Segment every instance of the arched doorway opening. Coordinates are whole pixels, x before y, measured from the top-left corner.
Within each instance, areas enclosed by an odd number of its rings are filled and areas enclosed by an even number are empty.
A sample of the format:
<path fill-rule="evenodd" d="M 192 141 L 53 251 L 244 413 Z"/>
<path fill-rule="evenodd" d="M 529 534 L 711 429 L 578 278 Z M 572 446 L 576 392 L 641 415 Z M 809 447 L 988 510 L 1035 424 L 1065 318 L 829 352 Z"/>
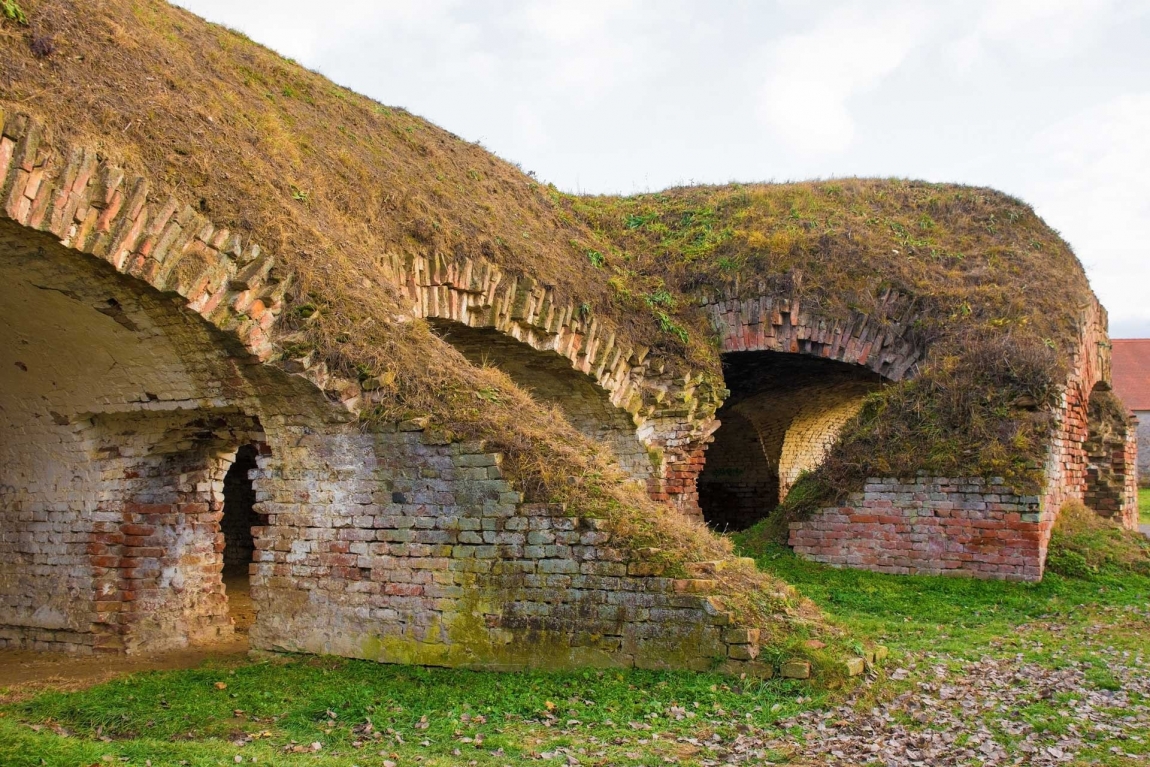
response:
<path fill-rule="evenodd" d="M 254 482 L 258 467 L 257 458 L 262 451 L 266 454 L 268 449 L 265 443 L 250 443 L 239 447 L 223 478 L 223 502 L 220 526 L 223 539 L 223 580 L 228 603 L 228 611 L 237 634 L 246 635 L 255 619 L 255 607 L 251 597 L 250 578 L 256 550 L 255 541 L 255 528 L 265 524 L 267 517 L 256 510 L 257 497 Z"/>
<path fill-rule="evenodd" d="M 723 531 L 743 530 L 769 515 L 785 497 L 803 472 L 817 468 L 845 425 L 859 410 L 868 394 L 883 386 L 883 377 L 862 366 L 805 355 L 765 351 L 724 353 L 723 370 L 730 396 L 716 414 L 720 424 L 706 453 L 706 461 L 698 482 L 700 505 L 705 520 L 712 528 Z"/>
<path fill-rule="evenodd" d="M 1083 445 L 1086 461 L 1083 503 L 1099 515 L 1133 529 L 1137 523 L 1135 478 L 1132 471 L 1134 462 L 1131 458 L 1131 424 L 1124 405 L 1113 393 L 1108 383 L 1098 383 L 1092 391 L 1087 404 L 1087 436 Z"/>

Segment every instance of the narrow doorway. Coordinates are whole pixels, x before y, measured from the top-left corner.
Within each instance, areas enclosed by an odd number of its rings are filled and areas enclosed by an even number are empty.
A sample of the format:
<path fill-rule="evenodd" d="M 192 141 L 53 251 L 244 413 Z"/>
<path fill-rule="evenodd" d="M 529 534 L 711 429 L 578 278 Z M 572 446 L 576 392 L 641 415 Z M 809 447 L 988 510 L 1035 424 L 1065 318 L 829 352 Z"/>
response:
<path fill-rule="evenodd" d="M 228 600 L 229 615 L 234 619 L 236 635 L 246 637 L 255 617 L 254 607 L 250 594 L 250 565 L 253 561 L 255 549 L 252 527 L 261 524 L 260 516 L 255 510 L 256 497 L 251 475 L 257 467 L 256 458 L 258 451 L 255 445 L 244 445 L 238 449 L 235 459 L 225 475 L 223 492 L 224 500 L 221 529 L 224 539 L 223 562 L 223 579 Z"/>

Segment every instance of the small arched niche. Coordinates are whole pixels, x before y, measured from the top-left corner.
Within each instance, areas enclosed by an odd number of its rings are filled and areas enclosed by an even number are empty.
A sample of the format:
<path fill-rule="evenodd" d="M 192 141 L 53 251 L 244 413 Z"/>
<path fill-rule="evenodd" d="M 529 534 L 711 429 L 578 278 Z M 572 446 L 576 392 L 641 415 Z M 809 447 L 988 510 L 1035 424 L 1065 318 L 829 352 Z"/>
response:
<path fill-rule="evenodd" d="M 1087 407 L 1087 435 L 1083 446 L 1086 464 L 1083 503 L 1098 515 L 1132 528 L 1136 521 L 1137 511 L 1132 500 L 1134 479 L 1130 474 L 1134 463 L 1130 458 L 1130 419 L 1122 402 L 1111 390 L 1109 384 L 1100 381 L 1092 390 Z"/>

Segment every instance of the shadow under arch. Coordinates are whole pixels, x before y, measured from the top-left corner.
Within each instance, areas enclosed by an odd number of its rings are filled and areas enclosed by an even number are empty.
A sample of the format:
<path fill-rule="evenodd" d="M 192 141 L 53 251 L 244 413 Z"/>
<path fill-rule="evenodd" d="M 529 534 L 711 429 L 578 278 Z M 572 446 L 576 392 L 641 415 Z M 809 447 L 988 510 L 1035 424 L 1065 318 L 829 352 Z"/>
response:
<path fill-rule="evenodd" d="M 868 394 L 881 388 L 886 379 L 863 366 L 799 354 L 768 351 L 751 351 L 723 354 L 723 374 L 731 395 L 715 415 L 720 424 L 706 453 L 706 462 L 698 481 L 700 507 L 705 521 L 717 530 L 742 530 L 767 516 L 780 503 L 803 472 L 813 470 L 821 463 L 845 424 L 858 412 Z"/>
<path fill-rule="evenodd" d="M 574 368 L 568 359 L 556 353 L 537 349 L 491 327 L 471 327 L 451 320 L 429 319 L 429 325 L 445 341 L 457 349 L 473 364 L 494 366 L 504 372 L 519 386 L 541 401 L 558 407 L 574 428 L 594 442 L 607 448 L 629 476 L 645 483 L 651 478 L 653 467 L 646 447 L 638 438 L 635 424 L 629 413 L 613 404 L 610 395 L 593 377 Z"/>

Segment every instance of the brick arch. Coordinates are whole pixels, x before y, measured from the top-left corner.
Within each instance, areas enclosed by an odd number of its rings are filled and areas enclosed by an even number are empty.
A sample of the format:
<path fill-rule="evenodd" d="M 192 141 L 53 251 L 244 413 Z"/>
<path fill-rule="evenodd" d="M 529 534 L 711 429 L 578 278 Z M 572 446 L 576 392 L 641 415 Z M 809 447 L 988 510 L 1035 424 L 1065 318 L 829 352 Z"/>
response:
<path fill-rule="evenodd" d="M 844 369 L 857 369 L 862 380 L 898 381 L 913 376 L 926 351 L 910 331 L 915 318 L 913 301 L 896 291 L 888 289 L 880 296 L 873 316 L 854 311 L 846 320 L 831 320 L 804 306 L 799 298 L 766 294 L 743 298 L 718 295 L 702 301 L 703 310 L 710 318 L 724 359 L 742 353 L 774 353 L 844 364 Z M 715 410 L 693 423 L 669 458 L 667 472 L 683 485 L 681 508 L 691 515 L 702 515 L 697 488 L 708 483 L 705 472 L 708 448 L 721 425 L 723 412 L 729 414 L 737 403 L 730 401 L 732 385 L 727 379 L 726 403 L 718 396 L 711 402 Z M 766 461 L 781 460 L 782 436 L 764 433 L 786 428 L 768 423 L 771 419 L 789 425 L 801 409 L 796 401 L 784 406 L 769 418 L 751 413 L 744 403 L 740 419 L 756 422 Z M 823 436 L 809 443 L 809 454 L 821 456 L 831 440 L 827 429 L 814 429 Z M 849 398 L 855 405 L 842 405 L 838 416 L 833 420 L 839 429 L 862 402 L 857 393 Z M 788 473 L 787 487 L 810 461 L 797 461 Z M 806 413 L 810 429 L 820 419 L 814 412 Z M 765 472 L 765 466 L 743 467 L 754 475 Z M 790 453 L 801 454 L 798 438 L 794 436 Z M 745 522 L 751 515 L 749 508 L 736 514 Z"/>
<path fill-rule="evenodd" d="M 57 147 L 41 124 L 23 114 L 7 119 L 0 114 L 0 531 L 0 644 L 85 652 L 155 650 L 224 639 L 232 631 L 219 570 L 223 543 L 219 533 L 223 478 L 239 445 L 254 442 L 282 445 L 288 424 L 303 418 L 339 425 L 348 417 L 308 381 L 279 370 L 270 338 L 288 283 L 273 273 L 274 259 L 175 200 L 152 201 L 146 178 L 131 178 L 88 148 Z"/>
<path fill-rule="evenodd" d="M 18 114 L 7 119 L 0 110 L 0 198 L 3 202 L 2 217 L 26 228 L 50 234 L 62 247 L 102 259 L 118 271 L 162 292 L 179 294 L 186 302 L 186 307 L 214 326 L 235 337 L 256 359 L 267 360 L 274 350 L 268 336 L 279 315 L 289 281 L 272 274 L 275 258 L 224 227 L 216 226 L 190 206 L 173 197 L 160 202 L 151 198 L 147 177 L 129 176 L 120 168 L 105 162 L 92 147 L 53 147 L 44 126 L 27 115 Z"/>
<path fill-rule="evenodd" d="M 609 393 L 592 378 L 571 366 L 568 360 L 560 355 L 532 347 L 492 328 L 473 328 L 454 321 L 433 319 L 430 324 L 442 338 L 459 350 L 475 365 L 495 365 L 538 400 L 557 406 L 575 428 L 597 444 L 606 446 L 627 474 L 646 485 L 652 476 L 652 464 L 647 448 L 637 436 L 635 423 L 631 415 L 611 402 Z"/>
<path fill-rule="evenodd" d="M 412 315 L 432 321 L 491 331 L 549 356 L 590 379 L 612 407 L 629 418 L 648 460 L 629 447 L 622 449 L 633 476 L 645 477 L 650 496 L 697 517 L 698 509 L 694 476 L 701 464 L 701 449 L 694 448 L 706 438 L 722 393 L 708 380 L 690 372 L 675 375 L 660 360 L 649 358 L 647 348 L 623 344 L 609 324 L 583 312 L 580 306 L 561 299 L 553 288 L 529 276 L 508 273 L 487 260 L 467 258 L 453 262 L 441 256 L 425 257 L 390 254 L 380 259 L 392 282 L 410 302 Z M 621 415 L 604 413 L 603 419 L 622 426 Z"/>
<path fill-rule="evenodd" d="M 772 351 L 807 355 L 864 367 L 887 380 L 896 382 L 913 376 L 927 349 L 909 332 L 916 317 L 911 298 L 889 288 L 879 297 L 875 313 L 869 315 L 854 310 L 845 321 L 823 318 L 816 310 L 805 307 L 800 298 L 764 295 L 744 299 L 726 298 L 708 302 L 705 307 L 718 334 L 722 352 Z"/>

